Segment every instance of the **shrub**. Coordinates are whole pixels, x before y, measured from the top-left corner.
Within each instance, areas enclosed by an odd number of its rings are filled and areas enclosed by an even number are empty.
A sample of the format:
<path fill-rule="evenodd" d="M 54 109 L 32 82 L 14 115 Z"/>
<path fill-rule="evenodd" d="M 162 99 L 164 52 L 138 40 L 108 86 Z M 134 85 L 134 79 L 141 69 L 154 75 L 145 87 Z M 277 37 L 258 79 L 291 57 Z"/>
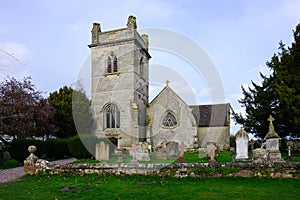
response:
<path fill-rule="evenodd" d="M 69 150 L 72 156 L 79 159 L 91 158 L 95 153 L 96 144 L 99 142 L 99 139 L 96 137 L 92 135 L 80 135 L 80 138 L 79 136 L 75 136 L 68 139 L 68 144 Z"/>
<path fill-rule="evenodd" d="M 49 158 L 59 159 L 67 157 L 71 155 L 69 151 L 68 144 L 68 140 L 66 139 L 49 139 L 44 142 L 45 148 L 45 153 L 48 159 Z"/>

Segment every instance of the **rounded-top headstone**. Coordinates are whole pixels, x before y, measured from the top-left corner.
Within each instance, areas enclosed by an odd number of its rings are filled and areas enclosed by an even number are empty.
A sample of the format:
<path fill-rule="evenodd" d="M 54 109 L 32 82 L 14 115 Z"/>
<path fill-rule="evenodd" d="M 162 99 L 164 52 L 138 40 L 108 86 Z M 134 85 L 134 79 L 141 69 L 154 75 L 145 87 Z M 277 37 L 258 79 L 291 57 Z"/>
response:
<path fill-rule="evenodd" d="M 248 134 L 245 130 L 241 128 L 239 131 L 238 130 L 235 136 L 236 138 L 239 137 L 244 137 L 249 138 Z"/>
<path fill-rule="evenodd" d="M 37 148 L 36 146 L 32 145 L 28 147 L 28 149 L 29 153 L 33 153 L 36 152 Z"/>

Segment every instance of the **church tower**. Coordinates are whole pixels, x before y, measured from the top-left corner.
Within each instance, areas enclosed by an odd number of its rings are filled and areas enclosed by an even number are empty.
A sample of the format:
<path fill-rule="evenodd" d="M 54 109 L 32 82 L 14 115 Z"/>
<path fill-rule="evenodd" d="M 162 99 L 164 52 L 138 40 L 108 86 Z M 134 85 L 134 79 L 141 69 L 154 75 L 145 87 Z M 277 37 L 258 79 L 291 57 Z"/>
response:
<path fill-rule="evenodd" d="M 100 23 L 94 23 L 91 33 L 91 44 L 87 46 L 91 49 L 91 82 L 92 106 L 97 123 L 96 135 L 113 139 L 118 147 L 129 147 L 131 144 L 146 140 L 146 108 L 148 103 L 149 77 L 149 60 L 151 57 L 148 51 L 148 36 L 139 34 L 136 29 L 137 27 L 135 16 L 129 16 L 127 23 L 127 27 L 103 32 L 101 30 Z"/>

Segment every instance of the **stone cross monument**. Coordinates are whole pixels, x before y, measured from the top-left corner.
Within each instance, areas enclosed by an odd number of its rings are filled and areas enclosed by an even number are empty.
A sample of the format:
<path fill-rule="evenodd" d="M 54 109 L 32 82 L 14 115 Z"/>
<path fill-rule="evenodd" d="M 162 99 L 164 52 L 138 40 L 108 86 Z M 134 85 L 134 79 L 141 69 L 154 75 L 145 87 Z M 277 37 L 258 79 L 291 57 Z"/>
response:
<path fill-rule="evenodd" d="M 271 161 L 278 161 L 282 162 L 284 160 L 281 158 L 281 154 L 279 148 L 279 136 L 276 132 L 274 128 L 273 122 L 275 119 L 270 115 L 268 119 L 269 123 L 270 122 L 269 126 L 269 130 L 266 136 L 265 135 L 266 143 L 266 148 L 268 152 L 268 160 Z"/>

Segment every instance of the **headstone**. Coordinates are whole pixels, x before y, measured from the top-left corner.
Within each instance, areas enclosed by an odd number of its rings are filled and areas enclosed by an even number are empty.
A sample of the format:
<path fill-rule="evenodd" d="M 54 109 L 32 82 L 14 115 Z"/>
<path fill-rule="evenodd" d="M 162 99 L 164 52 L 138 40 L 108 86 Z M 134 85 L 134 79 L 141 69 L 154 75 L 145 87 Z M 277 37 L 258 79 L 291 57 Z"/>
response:
<path fill-rule="evenodd" d="M 279 148 L 279 137 L 277 133 L 276 134 L 272 121 L 273 123 L 274 119 L 270 114 L 270 118 L 269 116 L 268 120 L 270 122 L 269 127 L 269 131 L 265 137 L 266 141 L 266 148 L 268 152 L 268 160 L 271 161 L 281 162 L 284 160 L 281 158 L 281 154 Z"/>
<path fill-rule="evenodd" d="M 30 154 L 29 157 L 26 158 L 26 160 L 24 160 L 24 172 L 25 176 L 26 174 L 33 175 L 35 174 L 35 162 L 36 162 L 38 158 L 34 155 L 34 151 L 35 153 L 37 149 L 35 146 L 32 145 L 28 147 L 28 150 Z"/>
<path fill-rule="evenodd" d="M 139 142 L 136 146 L 136 160 L 139 161 L 150 161 L 150 154 L 148 150 L 148 148 L 149 144 L 146 142 Z"/>
<path fill-rule="evenodd" d="M 177 142 L 171 141 L 172 142 L 164 143 L 163 143 L 159 146 L 157 148 L 155 152 L 155 158 L 158 159 L 166 160 L 167 159 L 176 159 L 180 156 L 179 147 Z"/>
<path fill-rule="evenodd" d="M 117 157 L 117 162 L 121 163 L 125 161 L 125 154 L 123 153 L 123 149 L 121 149 L 117 148 L 116 150 L 115 148 L 115 154 Z"/>
<path fill-rule="evenodd" d="M 215 152 L 217 149 L 214 142 L 208 142 L 207 145 L 207 154 L 209 158 L 209 162 L 211 163 L 215 163 L 216 162 L 215 157 Z"/>
<path fill-rule="evenodd" d="M 170 141 L 172 142 L 167 143 L 166 147 L 167 149 L 167 158 L 170 159 L 176 159 L 178 158 L 180 154 L 179 150 L 179 146 L 177 142 Z"/>
<path fill-rule="evenodd" d="M 288 157 L 291 157 L 291 148 L 292 147 L 288 146 Z"/>
<path fill-rule="evenodd" d="M 266 162 L 268 159 L 268 151 L 266 149 L 260 148 L 255 148 L 257 149 L 252 150 L 252 161 L 255 163 L 261 164 Z"/>
<path fill-rule="evenodd" d="M 185 148 L 188 146 L 184 144 L 186 143 L 182 142 L 181 143 L 178 147 L 179 147 L 180 155 L 180 157 L 183 157 L 184 155 Z"/>
<path fill-rule="evenodd" d="M 8 151 L 4 151 L 3 154 L 3 159 L 4 161 L 12 159 L 11 158 L 11 156 L 9 152 Z"/>
<path fill-rule="evenodd" d="M 246 131 L 242 129 L 241 129 L 236 133 L 235 137 L 236 141 L 236 160 L 243 160 L 248 159 L 248 143 L 249 139 L 248 135 Z"/>
<path fill-rule="evenodd" d="M 179 148 L 180 153 L 179 157 L 177 161 L 179 163 L 186 163 L 185 158 L 184 160 L 184 155 L 185 149 L 187 146 L 184 142 L 180 142 L 182 143 L 178 146 Z"/>
<path fill-rule="evenodd" d="M 106 160 L 106 161 L 110 159 L 110 149 L 109 144 L 104 142 L 105 141 L 101 141 L 97 144 L 96 145 L 96 160 Z"/>
<path fill-rule="evenodd" d="M 137 163 L 136 154 L 137 146 L 136 148 L 135 144 L 132 144 L 132 146 L 130 150 L 130 151 L 132 158 L 131 163 Z"/>
<path fill-rule="evenodd" d="M 287 148 L 288 152 L 288 154 L 286 160 L 293 160 L 292 156 L 291 155 L 291 150 L 292 150 L 291 146 L 288 146 L 288 150 Z"/>

